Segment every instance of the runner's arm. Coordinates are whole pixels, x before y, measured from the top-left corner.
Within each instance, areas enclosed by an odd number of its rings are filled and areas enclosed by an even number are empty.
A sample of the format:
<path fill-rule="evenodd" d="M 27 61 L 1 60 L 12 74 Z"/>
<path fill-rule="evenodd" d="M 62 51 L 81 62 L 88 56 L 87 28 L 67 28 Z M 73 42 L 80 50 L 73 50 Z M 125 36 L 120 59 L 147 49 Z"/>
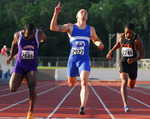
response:
<path fill-rule="evenodd" d="M 135 58 L 132 60 L 136 61 L 141 59 L 145 57 L 145 50 L 142 39 L 138 36 L 137 40 L 134 41 L 137 43 L 137 48 L 139 52 L 139 55 Z"/>
<path fill-rule="evenodd" d="M 90 28 L 91 34 L 91 38 L 93 42 L 98 48 L 99 50 L 103 50 L 104 46 L 102 42 L 99 37 L 98 37 L 94 28 L 94 27 L 91 26 Z"/>
<path fill-rule="evenodd" d="M 51 21 L 50 28 L 50 30 L 60 32 L 68 32 L 69 30 L 69 25 L 71 24 L 57 25 L 57 19 L 58 15 L 61 10 L 62 7 L 60 7 L 60 2 L 59 2 L 57 7 L 55 7 L 55 9 L 53 17 Z"/>
<path fill-rule="evenodd" d="M 18 42 L 17 44 L 18 38 L 18 32 L 14 34 L 14 40 L 12 41 L 11 52 L 10 56 L 7 58 L 6 63 L 9 64 L 10 64 L 10 62 L 13 58 L 15 55 L 18 48 Z"/>
<path fill-rule="evenodd" d="M 110 60 L 113 58 L 111 56 L 113 52 L 119 48 L 120 48 L 121 44 L 120 46 L 121 39 L 123 34 L 120 34 L 118 38 L 119 38 L 118 42 L 114 45 L 114 47 L 110 50 L 106 56 L 107 59 Z"/>
<path fill-rule="evenodd" d="M 44 42 L 46 40 L 46 36 L 44 32 L 43 31 L 39 29 L 39 30 L 38 34 L 39 42 Z"/>

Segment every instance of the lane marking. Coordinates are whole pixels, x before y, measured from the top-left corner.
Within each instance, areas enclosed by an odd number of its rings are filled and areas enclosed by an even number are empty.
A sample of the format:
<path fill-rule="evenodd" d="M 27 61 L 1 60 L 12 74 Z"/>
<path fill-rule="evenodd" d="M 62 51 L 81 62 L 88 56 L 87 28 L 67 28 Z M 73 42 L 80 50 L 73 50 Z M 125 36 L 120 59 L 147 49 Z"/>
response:
<path fill-rule="evenodd" d="M 111 113 L 103 102 L 99 95 L 98 95 L 94 89 L 89 82 L 87 83 L 91 86 L 90 87 L 99 100 L 105 109 L 112 119 L 116 119 L 115 118 Z"/>
<path fill-rule="evenodd" d="M 133 97 L 128 95 L 128 97 L 144 105 L 150 108 L 150 105 L 147 104 Z M 100 83 L 102 85 L 106 87 L 106 88 L 110 88 L 109 89 L 114 91 L 120 94 L 121 94 L 120 91 L 119 91 L 115 89 L 105 85 L 106 84 Z M 98 81 L 98 83 L 99 83 L 99 82 Z"/>
<path fill-rule="evenodd" d="M 10 90 L 9 87 L 9 85 L 7 88 L 1 89 L 0 88 L 0 92 L 8 90 Z M 22 84 L 21 88 L 20 86 L 21 89 L 27 86 L 27 85 Z M 48 84 L 44 82 L 39 85 L 44 84 Z M 5 87 L 6 87 L 6 86 L 5 85 Z"/>
<path fill-rule="evenodd" d="M 58 109 L 68 96 L 68 94 L 69 96 L 71 92 L 72 92 L 79 82 L 77 82 L 75 86 L 72 88 L 71 89 L 61 101 L 53 111 L 50 115 L 47 115 L 49 116 L 45 119 L 49 119 Z"/>
<path fill-rule="evenodd" d="M 19 104 L 24 102 L 30 99 L 28 98 L 27 98 L 23 100 L 13 104 L 4 108 L 0 109 L 0 112 L 12 107 Z M 53 90 L 62 86 L 66 84 L 68 82 L 64 83 L 61 85 L 55 86 L 57 87 L 50 88 L 50 89 L 37 94 L 37 96 L 39 96 Z"/>
<path fill-rule="evenodd" d="M 136 92 L 140 92 L 147 95 L 150 95 L 150 93 L 148 93 L 144 91 L 137 89 L 133 88 L 135 89 L 129 89 L 131 88 L 127 87 L 127 90 L 131 90 Z M 117 86 L 121 86 L 116 84 L 111 83 L 111 84 Z"/>
<path fill-rule="evenodd" d="M 13 92 L 6 94 L 0 95 L 0 97 L 3 97 L 16 94 L 19 93 L 28 91 L 30 89 L 23 89 L 20 91 Z M 52 83 L 39 86 L 35 87 L 38 88 L 44 87 L 49 85 L 56 84 L 54 82 Z"/>

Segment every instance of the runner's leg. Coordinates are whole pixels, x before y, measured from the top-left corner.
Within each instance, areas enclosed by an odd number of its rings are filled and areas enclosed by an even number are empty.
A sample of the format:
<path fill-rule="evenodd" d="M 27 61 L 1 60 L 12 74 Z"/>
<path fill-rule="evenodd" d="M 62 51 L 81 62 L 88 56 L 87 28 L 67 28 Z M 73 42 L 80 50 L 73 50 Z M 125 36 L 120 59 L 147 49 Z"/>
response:
<path fill-rule="evenodd" d="M 122 82 L 121 83 L 121 94 L 124 106 L 125 108 L 128 104 L 127 103 L 127 89 L 128 77 L 128 73 L 120 73 L 120 77 Z"/>
<path fill-rule="evenodd" d="M 19 73 L 12 73 L 12 75 L 9 82 L 10 91 L 15 92 L 20 86 L 22 82 L 24 75 Z"/>
<path fill-rule="evenodd" d="M 75 77 L 69 77 L 68 75 L 68 81 L 69 87 L 73 87 L 76 83 L 77 76 Z"/>
<path fill-rule="evenodd" d="M 80 75 L 81 81 L 81 88 L 80 97 L 81 103 L 81 107 L 85 107 L 86 104 L 88 99 L 89 93 L 88 87 L 88 83 L 89 71 L 84 71 L 86 70 L 82 71 Z"/>
<path fill-rule="evenodd" d="M 132 80 L 129 78 L 128 81 L 128 86 L 132 89 L 135 87 L 136 79 Z"/>
<path fill-rule="evenodd" d="M 37 72 L 35 71 L 29 71 L 31 72 L 27 73 L 26 78 L 27 78 L 27 82 L 30 94 L 29 101 L 29 112 L 32 111 L 33 113 L 33 110 L 37 96 L 36 91 L 37 75 Z"/>

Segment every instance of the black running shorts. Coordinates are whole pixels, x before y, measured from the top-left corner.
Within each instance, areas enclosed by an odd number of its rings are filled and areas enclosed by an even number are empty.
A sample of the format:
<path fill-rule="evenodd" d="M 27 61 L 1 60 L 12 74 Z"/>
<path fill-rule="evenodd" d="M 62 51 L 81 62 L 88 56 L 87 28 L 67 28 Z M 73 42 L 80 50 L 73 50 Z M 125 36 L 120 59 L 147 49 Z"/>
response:
<path fill-rule="evenodd" d="M 122 72 L 127 73 L 129 74 L 129 78 L 132 80 L 136 79 L 137 77 L 137 70 L 138 72 L 137 66 L 137 62 L 131 63 L 133 64 L 128 64 L 127 61 L 125 61 L 121 60 L 120 63 L 120 73 L 124 73 Z"/>

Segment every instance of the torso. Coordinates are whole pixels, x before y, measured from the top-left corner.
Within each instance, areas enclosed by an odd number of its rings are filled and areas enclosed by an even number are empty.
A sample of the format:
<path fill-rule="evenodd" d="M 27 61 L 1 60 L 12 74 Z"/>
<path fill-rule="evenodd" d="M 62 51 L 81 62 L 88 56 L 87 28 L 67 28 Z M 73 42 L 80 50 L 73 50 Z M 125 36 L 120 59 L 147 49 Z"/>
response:
<path fill-rule="evenodd" d="M 70 38 L 71 49 L 70 52 L 70 57 L 81 57 L 79 58 L 84 57 L 89 57 L 89 50 L 90 36 L 91 38 L 90 31 L 90 26 L 87 25 L 85 29 L 79 29 L 75 23 L 73 26 L 73 28 Z"/>
<path fill-rule="evenodd" d="M 33 39 L 29 40 L 26 40 L 23 35 L 21 31 L 19 32 L 18 41 L 18 49 L 17 62 L 24 63 L 29 63 L 36 62 L 36 60 L 38 52 L 39 43 L 38 38 L 38 30 L 36 30 L 35 37 L 34 35 Z"/>
<path fill-rule="evenodd" d="M 127 60 L 129 58 L 133 58 L 137 57 L 137 54 L 135 48 L 135 40 L 137 36 L 136 33 L 135 35 L 132 39 L 128 40 L 125 38 L 125 35 L 122 35 L 122 37 L 120 41 L 121 47 L 121 56 L 122 60 Z"/>

